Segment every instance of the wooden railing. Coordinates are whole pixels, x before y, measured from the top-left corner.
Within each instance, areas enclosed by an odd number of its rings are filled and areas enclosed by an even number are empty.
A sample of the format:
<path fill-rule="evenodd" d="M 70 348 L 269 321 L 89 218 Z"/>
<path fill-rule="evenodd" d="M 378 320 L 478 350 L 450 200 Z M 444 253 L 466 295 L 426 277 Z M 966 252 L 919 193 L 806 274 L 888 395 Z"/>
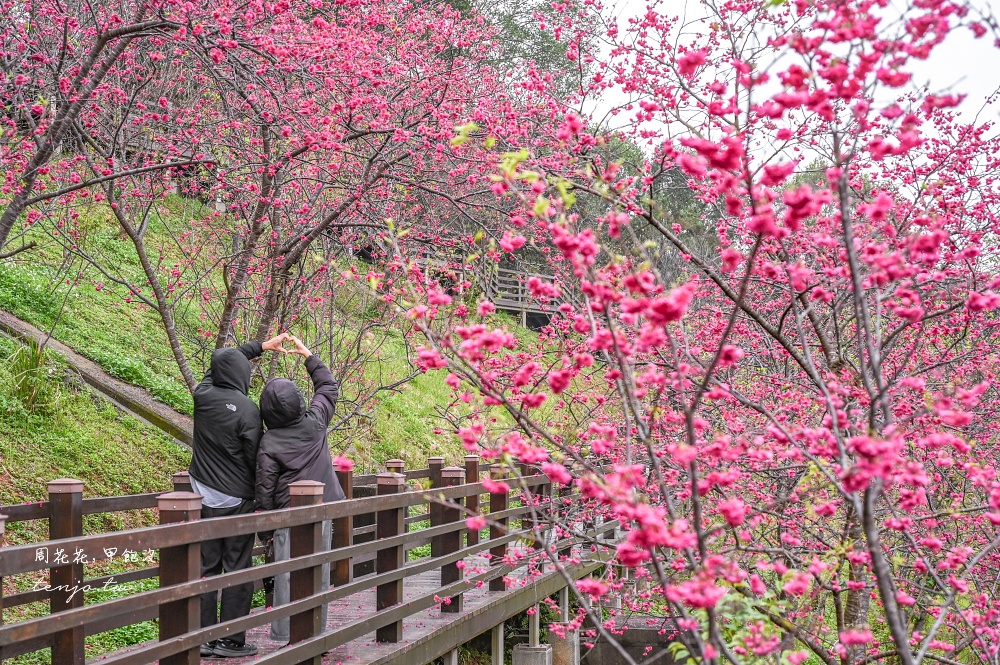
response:
<path fill-rule="evenodd" d="M 465 266 L 462 254 L 431 247 L 416 258 L 415 262 L 425 270 L 453 271 L 462 279 L 469 278 L 484 295 L 490 301 L 499 309 L 524 313 L 550 314 L 557 309 L 561 301 L 549 300 L 543 303 L 539 298 L 533 296 L 528 286 L 528 282 L 533 276 L 550 283 L 554 276 L 499 267 L 491 262 L 481 262 L 477 265 Z"/>
<path fill-rule="evenodd" d="M 390 461 L 387 473 L 360 476 L 338 473 L 348 498 L 365 483 L 375 485 L 375 496 L 322 504 L 322 483 L 292 483 L 292 508 L 256 514 L 200 520 L 201 497 L 192 493 L 185 474 L 175 474 L 175 492 L 83 500 L 80 481 L 62 480 L 49 483 L 49 500 L 35 504 L 0 507 L 0 539 L 4 523 L 48 518 L 50 540 L 0 549 L 0 578 L 49 572 L 47 588 L 0 597 L 0 608 L 49 600 L 50 615 L 0 626 L 0 660 L 51 646 L 53 663 L 75 665 L 85 663 L 84 636 L 159 617 L 160 640 L 101 660 L 107 664 L 198 663 L 197 646 L 290 615 L 292 645 L 254 662 L 299 663 L 375 630 L 379 642 L 399 641 L 404 618 L 441 602 L 444 612 L 460 609 L 464 590 L 483 582 L 492 590 L 503 590 L 509 567 L 502 562 L 510 543 L 531 534 L 530 505 L 549 495 L 549 479 L 525 469 L 515 485 L 526 490 L 519 507 L 509 508 L 507 494 L 489 494 L 490 539 L 483 541 L 465 526 L 466 510 L 476 511 L 485 492 L 478 457 L 469 456 L 464 467 L 445 467 L 443 458 L 432 458 L 427 469 L 405 472 L 399 460 Z M 291 559 L 204 579 L 200 578 L 199 542 L 290 527 Z M 291 573 L 291 603 L 207 628 L 199 627 L 199 595 L 234 585 L 256 583 L 283 572 Z M 85 579 L 84 566 L 107 559 L 125 551 L 159 551 L 159 565 L 113 576 L 115 583 L 158 577 L 160 588 L 86 606 L 80 588 L 102 586 L 110 577 Z M 83 535 L 83 514 L 158 508 L 160 525 L 117 532 Z M 319 627 L 319 606 L 374 587 L 376 602 L 369 615 L 328 632 Z M 440 588 L 402 605 L 402 586 L 407 578 L 440 569 Z M 457 562 L 488 551 L 493 555 L 489 570 L 463 578 Z M 320 525 L 333 519 L 333 550 L 320 544 Z M 321 591 L 321 565 L 331 563 L 331 589 Z M 431 554 L 408 562 L 407 551 L 430 544 Z M 429 479 L 432 489 L 408 490 L 407 481 Z M 357 576 L 358 565 L 375 560 L 374 572 Z M 493 466 L 491 475 L 508 478 L 507 470 Z M 374 514 L 374 525 L 357 525 Z M 564 552 L 575 540 L 557 543 Z M 425 513 L 408 515 L 409 510 L 426 507 Z M 53 559 L 60 550 L 67 558 Z"/>

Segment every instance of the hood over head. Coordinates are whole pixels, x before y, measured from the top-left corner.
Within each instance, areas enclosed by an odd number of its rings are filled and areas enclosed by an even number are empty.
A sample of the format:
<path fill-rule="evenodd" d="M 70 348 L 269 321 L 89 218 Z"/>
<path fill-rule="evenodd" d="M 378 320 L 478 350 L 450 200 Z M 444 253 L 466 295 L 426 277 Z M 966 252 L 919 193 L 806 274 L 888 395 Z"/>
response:
<path fill-rule="evenodd" d="M 237 390 L 245 395 L 249 387 L 251 375 L 251 366 L 249 360 L 239 350 L 232 348 L 223 348 L 214 350 L 211 357 L 211 372 L 213 385 L 217 387 Z"/>
<path fill-rule="evenodd" d="M 286 427 L 297 423 L 304 415 L 307 409 L 304 397 L 296 384 L 288 379 L 279 378 L 271 381 L 266 385 L 261 396 L 260 405 L 261 414 L 268 429 Z"/>

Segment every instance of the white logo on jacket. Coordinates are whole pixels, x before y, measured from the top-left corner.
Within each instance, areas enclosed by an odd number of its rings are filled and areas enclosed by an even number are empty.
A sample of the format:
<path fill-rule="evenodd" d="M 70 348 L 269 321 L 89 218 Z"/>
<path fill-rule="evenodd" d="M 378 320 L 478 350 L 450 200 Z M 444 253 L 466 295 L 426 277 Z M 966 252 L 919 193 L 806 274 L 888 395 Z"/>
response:
<path fill-rule="evenodd" d="M 234 404 L 226 404 L 226 408 L 233 412 L 236 412 L 237 408 Z"/>

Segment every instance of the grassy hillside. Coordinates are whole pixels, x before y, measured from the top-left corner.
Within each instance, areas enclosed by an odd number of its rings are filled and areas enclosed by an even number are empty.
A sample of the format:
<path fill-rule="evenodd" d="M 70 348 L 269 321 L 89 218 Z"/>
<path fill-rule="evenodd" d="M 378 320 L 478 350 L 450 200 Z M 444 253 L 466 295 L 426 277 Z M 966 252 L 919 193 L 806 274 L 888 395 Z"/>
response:
<path fill-rule="evenodd" d="M 110 403 L 96 397 L 82 384 L 82 380 L 56 355 L 50 353 L 36 380 L 39 390 L 30 407 L 19 390 L 17 358 L 26 348 L 0 336 L 0 505 L 43 500 L 47 481 L 61 477 L 79 478 L 85 482 L 85 497 L 145 493 L 170 489 L 170 474 L 187 467 L 190 452 L 156 429 L 122 413 Z M 45 523 L 29 528 L 15 524 L 7 529 L 8 542 L 15 543 L 34 540 L 44 535 Z M 129 525 L 124 522 L 110 526 L 118 528 Z"/>
<path fill-rule="evenodd" d="M 180 377 L 157 316 L 141 307 L 123 303 L 119 296 L 108 290 L 97 291 L 90 280 L 98 278 L 77 260 L 67 269 L 62 265 L 57 248 L 49 241 L 36 255 L 0 262 L 0 308 L 47 331 L 79 353 L 102 365 L 113 376 L 146 388 L 161 401 L 185 413 L 191 413 L 190 396 Z M 109 237 L 104 239 L 107 245 L 122 244 L 122 252 L 127 249 L 121 242 Z"/>
<path fill-rule="evenodd" d="M 0 261 L 0 308 L 51 333 L 55 338 L 104 367 L 113 376 L 148 389 L 156 398 L 184 413 L 191 413 L 191 398 L 177 368 L 157 314 L 144 305 L 124 302 L 120 288 L 117 294 L 98 270 L 68 252 L 42 229 L 31 232 L 29 239 L 39 246 L 10 260 Z M 420 375 L 397 390 L 379 392 L 373 415 L 352 431 L 335 433 L 330 439 L 336 453 L 345 448 L 361 469 L 371 470 L 389 458 L 402 457 L 411 468 L 421 466 L 428 455 L 445 455 L 456 459 L 464 453 L 453 437 L 434 435 L 434 430 L 442 425 L 434 406 L 447 404 L 450 393 L 439 375 Z M 130 241 L 121 238 L 106 209 L 95 207 L 81 211 L 81 225 L 87 230 L 84 251 L 105 257 L 132 283 L 144 283 L 144 277 Z M 377 378 L 387 384 L 409 375 L 414 369 L 408 364 L 401 332 L 390 331 L 387 338 L 379 341 Z M 162 223 L 179 228 L 185 220 L 200 214 L 200 203 L 171 196 L 166 204 L 171 212 Z M 186 348 L 196 377 L 203 371 L 205 358 L 201 349 Z M 147 233 L 151 238 L 169 230 L 152 223 Z"/>
<path fill-rule="evenodd" d="M 47 482 L 60 476 L 83 480 L 85 497 L 146 493 L 171 489 L 170 472 L 187 467 L 190 453 L 162 433 L 118 411 L 113 405 L 93 395 L 69 366 L 53 355 L 44 356 L 44 364 L 26 363 L 27 348 L 0 336 L 0 505 L 45 500 Z M 148 622 L 88 637 L 88 653 L 97 654 L 156 637 L 156 625 Z M 153 511 L 141 511 L 84 517 L 86 533 L 138 527 L 157 523 Z M 12 545 L 43 540 L 47 537 L 47 520 L 9 524 L 6 529 L 7 543 Z M 85 595 L 88 603 L 122 596 L 156 586 L 156 579 L 105 588 Z M 3 609 L 3 622 L 13 622 L 48 612 L 44 604 L 32 604 Z M 44 579 L 44 575 L 7 577 L 3 581 L 3 595 L 32 590 L 33 583 Z M 114 560 L 87 567 L 88 578 L 123 572 L 133 564 Z M 13 659 L 13 665 L 41 665 L 49 663 L 48 650 Z"/>

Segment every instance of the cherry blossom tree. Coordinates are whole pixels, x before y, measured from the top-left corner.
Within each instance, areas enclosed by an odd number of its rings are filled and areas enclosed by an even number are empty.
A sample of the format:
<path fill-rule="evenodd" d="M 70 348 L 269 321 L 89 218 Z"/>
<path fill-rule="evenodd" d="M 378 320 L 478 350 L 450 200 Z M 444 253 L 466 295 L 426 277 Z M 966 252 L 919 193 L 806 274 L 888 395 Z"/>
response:
<path fill-rule="evenodd" d="M 620 519 L 624 531 L 604 578 L 574 585 L 598 632 L 610 637 L 597 603 L 633 584 L 624 599 L 629 610 L 662 616 L 684 654 L 705 662 L 924 663 L 998 663 L 1000 481 L 993 422 L 997 417 L 996 369 L 998 139 L 994 123 L 960 115 L 961 95 L 912 86 L 912 71 L 946 39 L 996 39 L 996 21 L 975 3 L 921 0 L 903 4 L 874 1 L 766 2 L 702 2 L 703 15 L 676 17 L 655 2 L 626 23 L 593 2 L 561 5 L 560 32 L 570 45 L 599 39 L 608 49 L 586 87 L 588 93 L 624 92 L 635 100 L 619 109 L 617 134 L 575 111 L 582 100 L 551 100 L 549 139 L 501 146 L 493 191 L 516 204 L 497 252 L 514 252 L 529 243 L 549 258 L 551 280 L 533 278 L 528 285 L 537 300 L 551 303 L 554 319 L 536 340 L 486 322 L 495 305 L 460 301 L 417 273 L 397 297 L 427 341 L 418 356 L 425 371 L 442 371 L 459 399 L 475 406 L 476 416 L 455 421 L 462 442 L 489 458 L 536 465 L 559 487 L 577 487 L 588 502 L 570 504 L 538 496 L 539 550 L 561 566 L 569 561 L 541 532 L 576 533 L 587 520 Z M 696 246 L 654 193 L 679 171 L 696 197 L 721 212 L 703 218 L 715 226 L 719 243 Z M 607 159 L 602 146 L 623 138 L 645 145 L 645 157 L 632 169 Z M 602 33 L 580 15 L 589 7 L 602 13 Z M 680 275 L 664 269 L 668 254 L 687 265 Z M 569 48 L 571 59 L 596 56 Z"/>
<path fill-rule="evenodd" d="M 123 47 L 102 71 L 102 83 L 63 126 L 25 112 L 29 97 L 56 79 L 29 54 L 11 62 L 10 137 L 4 159 L 11 198 L 4 220 L 27 209 L 27 226 L 42 225 L 64 248 L 90 262 L 102 275 L 98 288 L 119 289 L 125 299 L 153 309 L 160 317 L 180 372 L 189 388 L 197 382 L 190 355 L 245 338 L 266 338 L 272 329 L 311 319 L 317 342 L 335 321 L 316 322 L 310 311 L 329 310 L 335 300 L 371 299 L 383 273 L 343 270 L 346 257 L 377 242 L 397 217 L 405 216 L 425 244 L 489 229 L 501 215 L 487 176 L 493 167 L 481 142 L 462 149 L 452 141 L 456 126 L 474 118 L 495 117 L 494 132 L 525 133 L 531 114 L 515 113 L 519 103 L 506 94 L 493 70 L 497 32 L 480 16 L 442 6 L 315 2 L 304 8 L 262 2 L 247 8 L 134 7 L 135 12 L 152 11 L 165 20 L 136 34 L 141 43 Z M 132 244 L 142 269 L 142 280 L 86 240 L 87 229 L 79 224 L 82 207 L 107 204 L 124 238 Z M 10 34 L 12 52 L 31 26 L 44 25 L 57 37 L 61 25 L 79 30 L 75 40 L 107 41 L 98 10 L 82 28 L 52 6 Z M 190 213 L 188 228 L 163 230 L 170 193 L 199 198 L 209 207 Z M 368 336 L 373 326 L 388 331 L 391 322 L 381 315 L 358 326 L 339 318 L 356 339 Z M 60 160 L 16 123 L 24 115 L 37 139 L 64 150 Z M 33 44 L 37 53 L 58 53 L 59 43 Z M 77 52 L 63 44 L 67 59 Z"/>
<path fill-rule="evenodd" d="M 122 142 L 123 134 L 133 139 L 169 120 L 165 98 L 144 106 L 145 113 L 135 113 L 136 95 L 151 82 L 147 74 L 159 62 L 186 49 L 201 50 L 213 58 L 229 50 L 260 48 L 254 33 L 263 19 L 288 11 L 288 3 L 253 3 L 242 12 L 212 3 L 136 2 L 119 5 L 10 0 L 1 5 L 5 20 L 0 29 L 0 127 L 0 166 L 5 174 L 0 195 L 5 207 L 0 219 L 0 250 L 20 233 L 19 223 L 34 224 L 42 215 L 39 205 L 58 200 L 63 204 L 89 195 L 92 188 L 120 177 L 193 166 L 209 161 L 203 155 L 185 153 L 176 146 L 155 144 L 145 137 L 138 141 Z M 97 174 L 87 179 L 77 143 L 84 136 L 110 155 L 96 166 Z M 141 165 L 124 165 L 122 157 L 139 152 L 146 156 Z"/>

